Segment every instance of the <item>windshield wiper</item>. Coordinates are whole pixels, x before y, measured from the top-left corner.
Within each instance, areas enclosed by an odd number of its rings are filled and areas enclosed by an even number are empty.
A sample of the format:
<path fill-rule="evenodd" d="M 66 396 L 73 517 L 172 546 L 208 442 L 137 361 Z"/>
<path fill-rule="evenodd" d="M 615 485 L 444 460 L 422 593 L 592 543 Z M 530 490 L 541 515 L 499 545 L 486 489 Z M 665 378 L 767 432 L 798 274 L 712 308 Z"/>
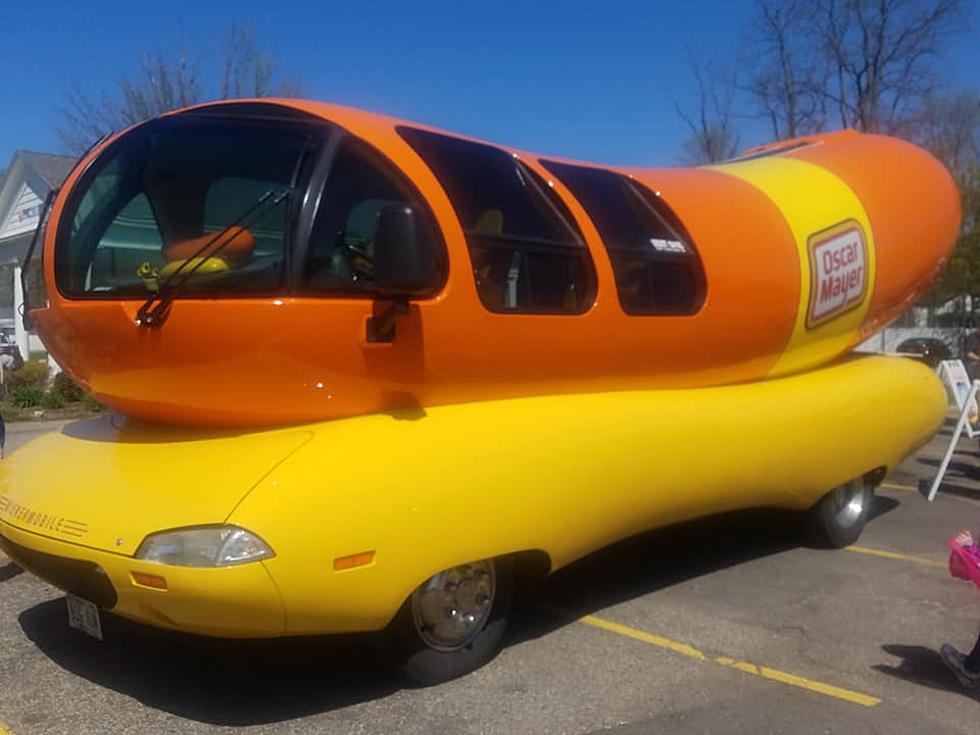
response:
<path fill-rule="evenodd" d="M 137 311 L 136 322 L 139 326 L 152 327 L 159 327 L 165 322 L 175 296 L 183 286 L 204 264 L 209 259 L 216 256 L 239 235 L 241 227 L 273 208 L 288 198 L 292 189 L 278 190 L 270 189 L 230 224 L 217 233 L 189 257 L 185 259 L 167 278 L 160 283 L 158 289 L 147 298 Z"/>

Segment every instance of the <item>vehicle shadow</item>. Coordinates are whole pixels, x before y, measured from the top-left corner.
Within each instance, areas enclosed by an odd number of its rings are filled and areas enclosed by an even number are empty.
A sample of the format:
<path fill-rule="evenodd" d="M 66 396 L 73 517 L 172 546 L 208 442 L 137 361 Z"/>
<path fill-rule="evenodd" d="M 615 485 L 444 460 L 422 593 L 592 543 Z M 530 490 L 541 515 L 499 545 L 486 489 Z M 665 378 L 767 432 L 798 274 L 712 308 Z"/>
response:
<path fill-rule="evenodd" d="M 877 496 L 873 498 L 872 504 L 869 510 L 869 522 L 873 521 L 879 517 L 900 507 L 901 502 L 893 498 L 881 496 Z"/>
<path fill-rule="evenodd" d="M 871 666 L 874 670 L 911 683 L 939 690 L 956 692 L 971 699 L 978 700 L 977 690 L 968 690 L 960 686 L 955 676 L 945 665 L 939 655 L 938 651 L 916 645 L 889 644 L 881 647 L 884 652 L 899 659 L 898 664 L 893 666 L 882 664 Z"/>
<path fill-rule="evenodd" d="M 39 650 L 62 668 L 89 681 L 124 694 L 152 707 L 184 718 L 215 725 L 239 727 L 286 721 L 382 698 L 410 685 L 385 666 L 365 637 L 325 637 L 263 641 L 227 641 L 207 639 L 148 628 L 108 615 L 104 618 L 105 643 L 99 643 L 67 628 L 64 599 L 58 599 L 36 605 L 20 614 L 20 627 Z M 505 642 L 505 647 L 543 636 L 572 622 L 576 617 L 739 564 L 807 545 L 800 516 L 776 511 L 753 511 L 728 514 L 686 523 L 633 537 L 593 554 L 560 571 L 521 596 Z M 871 513 L 874 518 L 900 505 L 893 499 L 877 497 Z"/>
<path fill-rule="evenodd" d="M 0 582 L 4 582 L 17 576 L 23 573 L 23 570 L 13 562 L 8 562 L 0 566 Z"/>
<path fill-rule="evenodd" d="M 531 625 L 516 628 L 513 634 L 524 639 L 543 635 L 575 618 L 715 572 L 800 547 L 814 547 L 803 519 L 799 514 L 772 510 L 751 510 L 715 516 L 661 529 L 624 540 L 597 552 L 551 575 L 539 585 L 533 598 L 537 605 Z M 871 521 L 899 507 L 900 500 L 875 495 L 869 515 Z"/>
<path fill-rule="evenodd" d="M 215 725 L 240 727 L 285 721 L 385 697 L 401 687 L 400 679 L 382 664 L 363 640 L 353 637 L 324 637 L 253 641 L 216 640 L 153 629 L 104 614 L 103 619 L 104 642 L 100 643 L 68 628 L 64 598 L 57 598 L 23 611 L 18 620 L 27 637 L 51 660 L 76 676 L 131 697 L 146 705 L 184 718 Z"/>

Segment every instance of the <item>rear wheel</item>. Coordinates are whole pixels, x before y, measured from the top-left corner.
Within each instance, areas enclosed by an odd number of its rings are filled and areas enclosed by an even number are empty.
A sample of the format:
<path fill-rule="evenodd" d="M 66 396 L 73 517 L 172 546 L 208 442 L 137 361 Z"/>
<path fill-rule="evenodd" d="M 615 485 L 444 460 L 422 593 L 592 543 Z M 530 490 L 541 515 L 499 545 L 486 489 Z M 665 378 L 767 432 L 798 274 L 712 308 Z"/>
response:
<path fill-rule="evenodd" d="M 413 681 L 423 685 L 437 684 L 466 674 L 487 663 L 499 652 L 513 598 L 513 570 L 511 562 L 505 559 L 487 559 L 464 564 L 442 571 L 421 584 L 404 603 L 395 618 L 382 635 L 383 650 L 388 660 Z"/>
<path fill-rule="evenodd" d="M 818 543 L 833 548 L 841 548 L 854 543 L 859 537 L 865 525 L 869 515 L 873 494 L 871 485 L 863 478 L 856 478 L 833 489 L 818 502 L 810 511 L 811 528 Z"/>

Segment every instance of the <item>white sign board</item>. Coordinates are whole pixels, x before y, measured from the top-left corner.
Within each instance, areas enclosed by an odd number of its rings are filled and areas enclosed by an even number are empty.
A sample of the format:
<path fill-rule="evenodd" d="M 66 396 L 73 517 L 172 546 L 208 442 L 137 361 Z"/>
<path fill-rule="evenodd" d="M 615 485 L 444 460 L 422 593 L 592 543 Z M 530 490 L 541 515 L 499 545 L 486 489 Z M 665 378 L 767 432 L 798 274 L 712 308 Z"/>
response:
<path fill-rule="evenodd" d="M 974 381 L 969 387 L 965 396 L 958 420 L 950 441 L 936 476 L 926 496 L 930 503 L 934 500 L 944 477 L 963 431 L 969 429 L 969 415 L 972 409 L 974 417 L 976 417 L 976 403 L 980 381 Z M 960 368 L 964 367 L 960 361 L 943 361 L 960 363 Z M 974 432 L 969 432 L 972 437 Z M 920 482 L 920 492 L 922 487 Z"/>
<path fill-rule="evenodd" d="M 966 418 L 964 429 L 970 438 L 974 438 L 980 435 L 980 412 L 975 393 L 971 395 L 971 381 L 962 360 L 945 360 L 939 363 L 937 371 L 940 378 L 944 384 L 951 399 L 957 406 L 961 413 L 965 413 Z"/>

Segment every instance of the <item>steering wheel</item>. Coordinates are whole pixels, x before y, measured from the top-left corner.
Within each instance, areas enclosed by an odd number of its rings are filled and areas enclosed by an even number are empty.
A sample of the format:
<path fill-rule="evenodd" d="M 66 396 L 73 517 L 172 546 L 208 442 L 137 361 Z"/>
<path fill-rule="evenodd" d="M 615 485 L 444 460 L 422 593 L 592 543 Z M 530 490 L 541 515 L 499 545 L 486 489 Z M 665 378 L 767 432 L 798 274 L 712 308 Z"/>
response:
<path fill-rule="evenodd" d="M 341 231 L 338 235 L 338 250 L 343 254 L 343 258 L 354 282 L 365 280 L 373 282 L 374 274 L 374 268 L 372 251 L 373 239 Z"/>

